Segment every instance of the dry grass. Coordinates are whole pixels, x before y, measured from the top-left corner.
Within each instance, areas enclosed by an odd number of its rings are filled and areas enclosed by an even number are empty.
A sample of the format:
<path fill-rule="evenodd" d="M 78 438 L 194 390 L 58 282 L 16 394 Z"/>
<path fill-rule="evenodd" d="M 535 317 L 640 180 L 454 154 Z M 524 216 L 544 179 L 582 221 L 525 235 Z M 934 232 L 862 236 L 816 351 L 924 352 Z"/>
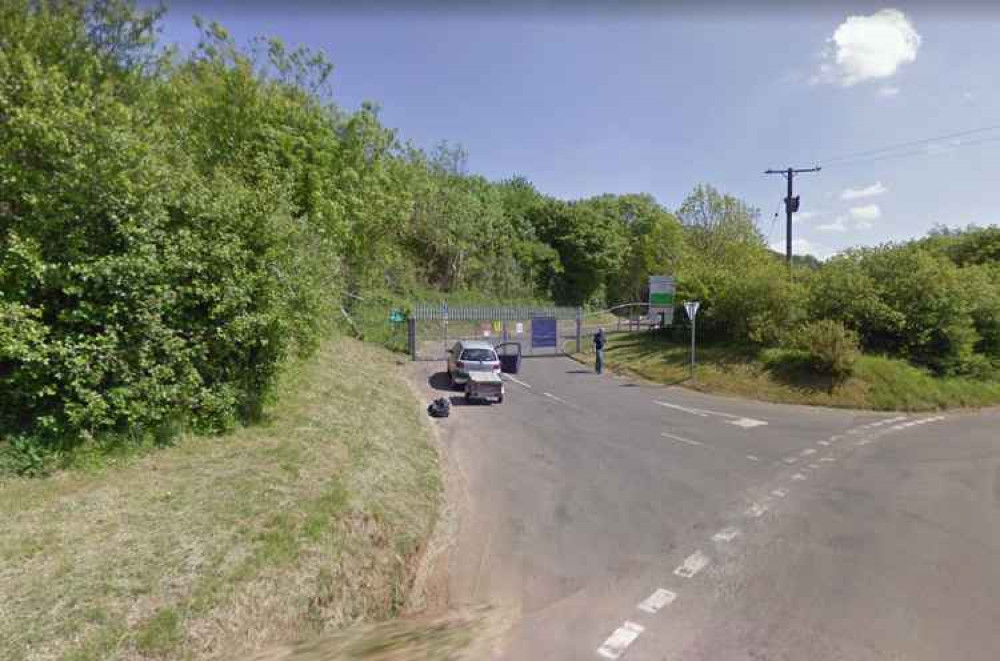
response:
<path fill-rule="evenodd" d="M 174 447 L 96 472 L 66 472 L 46 479 L 14 480 L 0 484 L 0 513 L 5 523 L 0 542 L 0 659 L 195 659 L 244 658 L 268 644 L 396 615 L 406 592 L 412 564 L 432 526 L 441 489 L 436 454 L 429 442 L 421 411 L 388 352 L 347 339 L 327 342 L 318 356 L 289 375 L 269 422 L 221 438 L 185 437 Z"/>
<path fill-rule="evenodd" d="M 958 407 L 979 407 L 1000 403 L 1000 383 L 963 378 L 937 378 L 902 361 L 876 356 L 862 356 L 858 362 L 854 376 L 842 383 L 834 383 L 828 378 L 813 374 L 789 353 L 774 349 L 766 350 L 722 344 L 699 344 L 697 351 L 696 379 L 689 380 L 689 346 L 647 333 L 634 334 L 615 334 L 610 337 L 605 354 L 607 369 L 632 374 L 653 382 L 680 385 L 701 391 L 728 394 L 766 401 L 863 409 L 919 411 Z M 587 342 L 588 351 L 575 356 L 582 361 L 593 364 L 593 347 Z"/>

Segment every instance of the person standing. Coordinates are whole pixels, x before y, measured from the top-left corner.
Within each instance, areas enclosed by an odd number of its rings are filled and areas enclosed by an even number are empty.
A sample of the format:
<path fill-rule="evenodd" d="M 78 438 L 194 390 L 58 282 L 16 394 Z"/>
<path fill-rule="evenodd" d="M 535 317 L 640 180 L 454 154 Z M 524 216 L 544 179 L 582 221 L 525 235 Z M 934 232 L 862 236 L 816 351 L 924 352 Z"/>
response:
<path fill-rule="evenodd" d="M 597 375 L 602 373 L 604 355 L 605 339 L 604 330 L 603 328 L 599 328 L 593 339 L 596 352 L 596 364 L 595 366 Z"/>

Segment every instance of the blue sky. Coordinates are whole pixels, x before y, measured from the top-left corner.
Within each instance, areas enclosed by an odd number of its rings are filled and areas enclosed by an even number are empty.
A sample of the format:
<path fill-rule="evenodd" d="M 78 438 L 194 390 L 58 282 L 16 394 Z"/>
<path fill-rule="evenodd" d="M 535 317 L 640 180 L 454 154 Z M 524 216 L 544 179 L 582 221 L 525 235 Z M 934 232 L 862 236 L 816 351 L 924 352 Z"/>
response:
<path fill-rule="evenodd" d="M 335 64 L 334 101 L 350 110 L 366 99 L 380 103 L 384 122 L 418 145 L 429 147 L 444 139 L 468 149 L 470 170 L 493 179 L 522 174 L 545 193 L 569 199 L 604 193 L 648 192 L 673 210 L 696 183 L 709 183 L 760 208 L 762 231 L 783 246 L 783 215 L 772 225 L 772 217 L 785 191 L 782 177 L 762 175 L 764 169 L 823 165 L 833 157 L 1000 124 L 1000 88 L 994 84 L 1000 53 L 1000 11 L 966 6 L 952 14 L 925 4 L 908 7 L 870 3 L 817 5 L 788 14 L 771 5 L 750 3 L 738 13 L 698 10 L 692 5 L 615 12 L 590 4 L 543 12 L 521 4 L 502 11 L 400 10 L 401 5 L 358 6 L 261 2 L 248 6 L 175 4 L 165 19 L 163 40 L 190 47 L 195 38 L 191 14 L 218 21 L 241 43 L 262 34 L 324 50 Z M 825 256 L 845 247 L 920 236 L 935 224 L 1000 223 L 1000 142 L 968 143 L 1000 137 L 999 129 L 964 136 L 957 147 L 947 141 L 916 145 L 905 151 L 921 152 L 897 158 L 829 162 L 822 172 L 795 179 L 803 203 L 795 227 L 796 250 Z"/>

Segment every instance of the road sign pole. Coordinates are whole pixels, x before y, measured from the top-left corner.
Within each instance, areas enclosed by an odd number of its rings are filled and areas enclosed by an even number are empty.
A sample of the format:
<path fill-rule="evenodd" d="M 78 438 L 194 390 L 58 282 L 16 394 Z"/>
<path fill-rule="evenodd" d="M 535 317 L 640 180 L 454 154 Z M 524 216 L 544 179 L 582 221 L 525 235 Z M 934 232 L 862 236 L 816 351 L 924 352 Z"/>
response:
<path fill-rule="evenodd" d="M 700 301 L 685 301 L 684 304 L 685 311 L 691 323 L 691 339 L 690 362 L 690 379 L 694 380 L 696 341 L 696 318 L 700 305 Z"/>
<path fill-rule="evenodd" d="M 695 355 L 696 347 L 695 343 L 696 333 L 696 322 L 695 318 L 691 318 L 691 341 L 690 364 L 690 377 L 692 381 L 694 379 L 695 361 L 696 360 Z"/>

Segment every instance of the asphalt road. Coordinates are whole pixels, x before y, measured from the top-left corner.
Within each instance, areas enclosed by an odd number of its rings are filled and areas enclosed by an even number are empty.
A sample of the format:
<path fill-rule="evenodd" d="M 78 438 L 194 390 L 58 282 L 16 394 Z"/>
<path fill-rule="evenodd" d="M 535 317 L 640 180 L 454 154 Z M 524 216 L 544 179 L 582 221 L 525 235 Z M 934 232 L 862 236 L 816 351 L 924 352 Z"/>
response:
<path fill-rule="evenodd" d="M 628 659 L 852 660 L 1000 659 L 1000 412 L 897 415 L 777 405 L 709 396 L 678 388 L 642 385 L 608 375 L 598 376 L 568 358 L 527 359 L 502 405 L 466 405 L 455 395 L 451 418 L 435 421 L 461 487 L 460 530 L 450 561 L 450 601 L 457 605 L 489 603 L 514 611 L 513 624 L 492 657 L 523 660 Z M 439 363 L 414 364 L 412 372 L 429 397 L 448 395 Z"/>

